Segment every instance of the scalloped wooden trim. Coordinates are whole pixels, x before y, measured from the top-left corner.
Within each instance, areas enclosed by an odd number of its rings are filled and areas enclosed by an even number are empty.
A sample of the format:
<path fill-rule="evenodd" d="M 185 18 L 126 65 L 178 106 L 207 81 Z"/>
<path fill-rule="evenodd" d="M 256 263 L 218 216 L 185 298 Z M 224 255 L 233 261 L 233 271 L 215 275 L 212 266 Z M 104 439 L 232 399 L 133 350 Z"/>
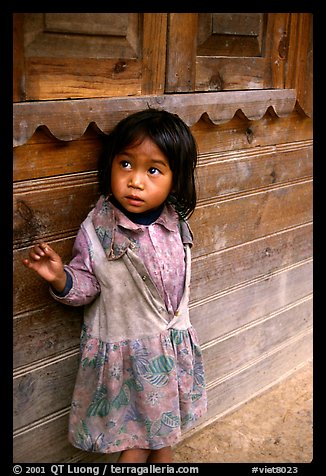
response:
<path fill-rule="evenodd" d="M 99 130 L 107 135 L 118 122 L 128 115 L 148 107 L 161 108 L 177 114 L 190 126 L 198 122 L 204 113 L 214 125 L 230 121 L 239 110 L 250 120 L 260 120 L 270 107 L 279 118 L 288 115 L 297 107 L 296 100 L 296 91 L 292 89 L 274 89 L 272 90 L 229 91 L 213 93 L 202 93 L 176 94 L 156 96 L 148 96 L 71 100 L 46 101 L 17 103 L 13 106 L 14 112 L 13 137 L 14 147 L 22 145 L 28 141 L 39 126 L 46 126 L 51 133 L 59 140 L 68 141 L 80 138 L 91 123 L 95 123 Z"/>

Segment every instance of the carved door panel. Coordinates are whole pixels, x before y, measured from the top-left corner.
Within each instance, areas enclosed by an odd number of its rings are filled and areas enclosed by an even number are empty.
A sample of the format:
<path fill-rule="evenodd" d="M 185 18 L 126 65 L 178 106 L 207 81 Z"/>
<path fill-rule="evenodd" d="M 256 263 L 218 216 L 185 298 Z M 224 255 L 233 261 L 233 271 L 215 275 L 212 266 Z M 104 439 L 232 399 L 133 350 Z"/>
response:
<path fill-rule="evenodd" d="M 271 71 L 265 54 L 269 47 L 266 43 L 267 15 L 263 13 L 204 13 L 198 15 L 198 26 L 196 60 L 196 74 L 195 91 L 208 90 L 262 89 L 272 87 Z"/>
<path fill-rule="evenodd" d="M 168 69 L 166 90 L 170 92 L 193 91 L 207 91 L 264 89 L 278 87 L 284 87 L 284 74 L 285 62 L 287 57 L 289 13 L 280 14 L 254 13 L 200 13 L 196 14 L 171 14 L 168 41 Z M 196 31 L 196 35 L 189 34 L 189 30 Z M 192 75 L 189 79 L 188 70 L 192 70 Z"/>
<path fill-rule="evenodd" d="M 148 94 L 155 88 L 155 92 L 164 92 L 165 51 L 166 45 L 166 14 L 116 13 L 27 13 L 23 14 L 15 14 L 14 23 L 15 28 L 14 53 L 14 91 L 15 100 L 35 100 L 121 96 Z M 156 49 L 152 44 L 155 35 Z M 151 54 L 147 54 L 150 48 Z"/>

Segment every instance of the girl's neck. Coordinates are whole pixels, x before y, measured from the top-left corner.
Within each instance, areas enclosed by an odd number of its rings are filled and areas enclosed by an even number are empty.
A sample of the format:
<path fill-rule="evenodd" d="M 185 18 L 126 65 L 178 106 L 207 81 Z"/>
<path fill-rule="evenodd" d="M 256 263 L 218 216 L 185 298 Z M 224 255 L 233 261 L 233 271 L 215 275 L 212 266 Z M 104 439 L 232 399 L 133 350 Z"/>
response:
<path fill-rule="evenodd" d="M 110 202 L 117 208 L 129 219 L 134 223 L 142 225 L 149 225 L 153 223 L 160 216 L 162 212 L 164 207 L 164 203 L 157 208 L 153 210 L 145 211 L 147 212 L 137 213 L 129 212 L 125 209 L 122 206 L 115 198 L 113 195 L 110 198 Z"/>

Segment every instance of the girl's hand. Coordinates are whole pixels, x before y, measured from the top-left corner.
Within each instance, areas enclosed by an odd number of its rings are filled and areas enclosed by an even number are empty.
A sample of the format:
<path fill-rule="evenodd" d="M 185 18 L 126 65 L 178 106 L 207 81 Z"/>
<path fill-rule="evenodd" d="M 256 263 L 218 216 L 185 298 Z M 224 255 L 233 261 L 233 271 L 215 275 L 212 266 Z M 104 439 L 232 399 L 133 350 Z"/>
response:
<path fill-rule="evenodd" d="M 61 258 L 47 243 L 39 243 L 32 248 L 29 253 L 29 258 L 23 260 L 23 264 L 28 268 L 33 270 L 52 285 L 58 292 L 62 292 L 66 283 L 66 276 Z"/>

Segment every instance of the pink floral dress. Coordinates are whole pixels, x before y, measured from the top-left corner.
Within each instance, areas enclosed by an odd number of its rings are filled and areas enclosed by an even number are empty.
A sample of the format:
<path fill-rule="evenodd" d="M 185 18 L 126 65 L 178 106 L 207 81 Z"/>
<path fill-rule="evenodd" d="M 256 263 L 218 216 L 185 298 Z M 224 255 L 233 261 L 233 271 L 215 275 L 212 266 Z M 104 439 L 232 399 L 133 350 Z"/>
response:
<path fill-rule="evenodd" d="M 69 429 L 69 439 L 73 445 L 83 450 L 106 453 L 116 452 L 132 448 L 144 448 L 157 449 L 178 443 L 182 430 L 190 427 L 206 412 L 207 406 L 203 361 L 197 335 L 187 316 L 181 323 L 179 319 L 179 309 L 186 304 L 184 295 L 190 281 L 189 267 L 184 250 L 192 245 L 192 236 L 187 223 L 181 220 L 171 205 L 166 205 L 158 218 L 148 226 L 134 223 L 102 196 L 89 216 L 81 226 L 74 245 L 72 261 L 64 267 L 69 276 L 68 287 L 62 295 L 52 294 L 55 299 L 72 306 L 85 305 L 85 314 L 81 337 L 80 363 L 71 406 Z M 138 308 L 139 299 L 132 301 L 134 294 L 143 290 L 142 285 L 146 286 L 147 298 L 153 308 L 153 316 L 146 313 L 146 321 Z M 120 283 L 110 270 L 120 269 L 120 263 L 131 258 L 131 279 Z M 110 294 L 111 285 L 120 296 Z M 129 282 L 133 284 L 123 289 Z M 102 298 L 102 305 L 97 304 Z"/>

